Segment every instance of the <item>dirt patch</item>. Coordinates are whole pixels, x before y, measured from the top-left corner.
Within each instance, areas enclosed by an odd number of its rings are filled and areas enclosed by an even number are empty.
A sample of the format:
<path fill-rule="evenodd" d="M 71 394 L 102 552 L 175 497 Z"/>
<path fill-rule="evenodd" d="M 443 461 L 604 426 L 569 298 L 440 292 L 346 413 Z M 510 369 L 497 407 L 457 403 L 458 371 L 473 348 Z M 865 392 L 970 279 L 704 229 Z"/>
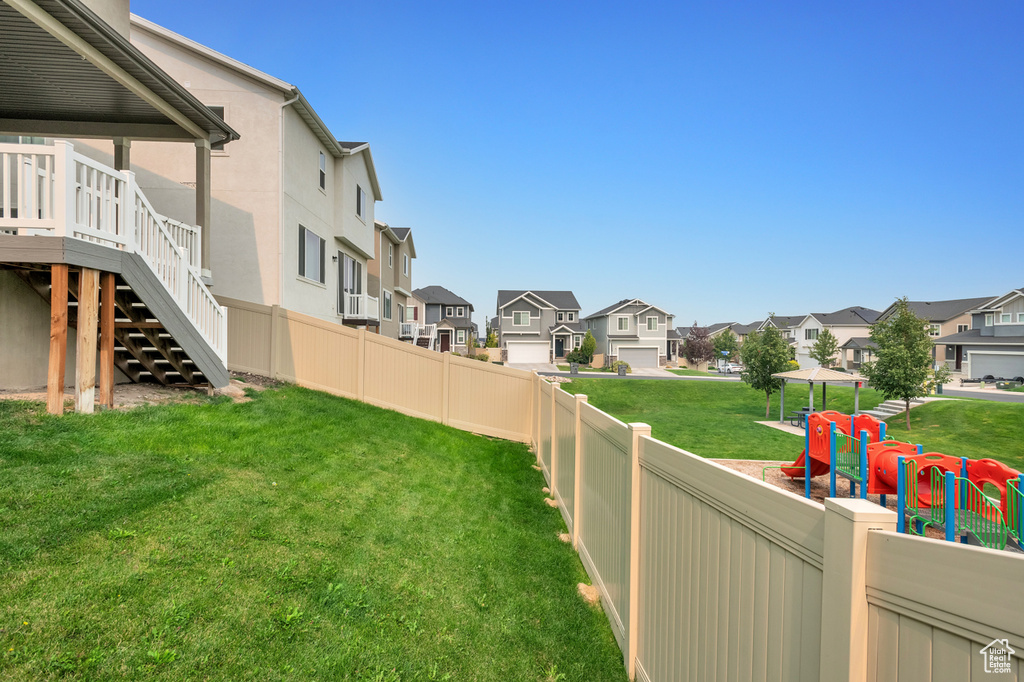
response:
<path fill-rule="evenodd" d="M 600 601 L 600 595 L 598 590 L 595 586 L 578 583 L 578 592 L 587 604 L 594 606 L 598 605 Z"/>
<path fill-rule="evenodd" d="M 549 506 L 555 508 L 557 508 L 558 504 L 556 500 L 552 498 L 545 498 L 545 503 Z"/>
<path fill-rule="evenodd" d="M 564 543 L 569 543 L 573 540 L 572 539 L 570 535 L 566 533 L 559 533 L 558 536 L 559 540 Z"/>
<path fill-rule="evenodd" d="M 159 405 L 179 403 L 200 403 L 207 397 L 207 388 L 186 386 L 178 387 L 165 386 L 154 383 L 125 383 L 114 386 L 114 409 L 130 409 L 146 405 Z M 233 374 L 228 387 L 217 389 L 216 394 L 229 396 L 234 402 L 246 402 L 251 400 L 244 391 L 248 388 L 258 391 L 281 384 L 268 378 L 245 374 Z M 15 400 L 37 402 L 46 402 L 47 392 L 45 387 L 34 389 L 22 390 L 0 389 L 0 400 Z M 74 411 L 74 388 L 66 388 L 64 394 L 66 411 Z"/>

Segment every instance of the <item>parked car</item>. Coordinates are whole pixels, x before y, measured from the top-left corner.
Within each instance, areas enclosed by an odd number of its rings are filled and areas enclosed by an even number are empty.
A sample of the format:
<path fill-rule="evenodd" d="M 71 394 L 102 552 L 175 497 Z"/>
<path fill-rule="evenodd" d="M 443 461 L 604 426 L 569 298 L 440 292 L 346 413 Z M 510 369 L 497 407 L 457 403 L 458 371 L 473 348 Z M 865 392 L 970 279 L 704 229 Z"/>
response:
<path fill-rule="evenodd" d="M 743 366 L 733 363 L 726 363 L 721 366 L 720 372 L 730 374 L 735 373 L 739 373 L 743 370 Z"/>

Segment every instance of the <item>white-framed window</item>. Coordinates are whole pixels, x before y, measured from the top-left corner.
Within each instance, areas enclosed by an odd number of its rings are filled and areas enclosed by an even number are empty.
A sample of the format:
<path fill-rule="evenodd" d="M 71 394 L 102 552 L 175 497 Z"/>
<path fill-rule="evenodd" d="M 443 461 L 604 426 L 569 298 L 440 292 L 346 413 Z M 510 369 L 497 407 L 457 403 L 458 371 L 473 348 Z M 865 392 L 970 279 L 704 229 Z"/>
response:
<path fill-rule="evenodd" d="M 530 315 L 528 311 L 513 311 L 513 326 L 530 326 Z"/>
<path fill-rule="evenodd" d="M 938 337 L 941 335 L 940 328 L 940 324 L 929 324 L 928 329 L 928 335 L 931 337 Z"/>
<path fill-rule="evenodd" d="M 957 333 L 961 333 L 969 330 L 970 329 L 970 325 L 966 324 L 958 324 L 957 327 Z"/>
<path fill-rule="evenodd" d="M 461 345 L 465 343 L 466 337 L 466 332 L 463 328 L 456 331 L 456 343 Z"/>
<path fill-rule="evenodd" d="M 565 320 L 565 314 L 560 311 L 556 313 L 556 318 L 557 322 L 564 322 Z"/>
<path fill-rule="evenodd" d="M 458 306 L 456 312 L 456 316 L 461 318 L 465 316 L 465 311 L 464 307 L 460 306 Z"/>
<path fill-rule="evenodd" d="M 389 243 L 388 246 L 388 264 L 389 268 L 393 266 L 393 244 Z"/>
<path fill-rule="evenodd" d="M 1012 314 L 1008 313 L 1002 313 L 1000 316 L 1000 324 L 1007 324 L 1011 323 L 1012 319 Z"/>
<path fill-rule="evenodd" d="M 384 319 L 388 320 L 392 320 L 392 296 L 391 292 L 384 290 L 383 293 L 383 313 Z"/>
<path fill-rule="evenodd" d="M 567 314 L 567 318 L 568 322 L 574 322 L 575 320 L 575 313 L 573 312 L 568 312 Z"/>
<path fill-rule="evenodd" d="M 1024 323 L 1024 313 L 1017 313 L 1017 322 L 1020 323 Z"/>
<path fill-rule="evenodd" d="M 582 343 L 583 337 L 582 335 L 575 335 L 574 338 L 574 348 L 578 349 L 579 348 L 580 348 Z"/>
<path fill-rule="evenodd" d="M 365 219 L 364 215 L 366 198 L 365 197 L 365 193 L 361 187 L 357 185 L 356 190 L 356 215 L 361 219 Z"/>
<path fill-rule="evenodd" d="M 323 284 L 325 283 L 325 240 L 300 224 L 299 229 L 299 241 L 298 272 L 299 276 Z"/>
<path fill-rule="evenodd" d="M 454 315 L 454 308 L 450 306 L 446 307 L 445 312 L 446 317 L 450 317 Z"/>
<path fill-rule="evenodd" d="M 319 186 L 321 190 L 326 190 L 326 157 L 323 151 L 319 152 Z"/>
<path fill-rule="evenodd" d="M 648 316 L 646 319 L 647 331 L 657 331 L 658 327 L 658 316 Z"/>
<path fill-rule="evenodd" d="M 628 316 L 617 316 L 617 331 L 627 331 L 629 328 L 629 320 Z"/>
<path fill-rule="evenodd" d="M 805 340 L 816 340 L 818 337 L 819 329 L 816 328 L 812 329 L 805 329 Z"/>
<path fill-rule="evenodd" d="M 403 275 L 409 276 L 409 258 L 408 254 L 403 254 Z"/>
<path fill-rule="evenodd" d="M 984 322 L 985 326 L 993 326 L 993 314 L 991 313 L 987 313 L 984 318 Z"/>

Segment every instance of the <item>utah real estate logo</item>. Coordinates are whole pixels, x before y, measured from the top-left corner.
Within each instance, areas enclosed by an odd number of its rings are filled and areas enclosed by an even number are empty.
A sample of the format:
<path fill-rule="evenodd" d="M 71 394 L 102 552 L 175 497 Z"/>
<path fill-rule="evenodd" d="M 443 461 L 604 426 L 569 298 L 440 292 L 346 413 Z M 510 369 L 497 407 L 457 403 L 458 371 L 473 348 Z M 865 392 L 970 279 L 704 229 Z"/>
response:
<path fill-rule="evenodd" d="M 984 658 L 984 672 L 999 674 L 1012 672 L 1011 663 L 1011 657 L 1016 651 L 1009 646 L 1008 639 L 995 639 L 979 651 Z"/>

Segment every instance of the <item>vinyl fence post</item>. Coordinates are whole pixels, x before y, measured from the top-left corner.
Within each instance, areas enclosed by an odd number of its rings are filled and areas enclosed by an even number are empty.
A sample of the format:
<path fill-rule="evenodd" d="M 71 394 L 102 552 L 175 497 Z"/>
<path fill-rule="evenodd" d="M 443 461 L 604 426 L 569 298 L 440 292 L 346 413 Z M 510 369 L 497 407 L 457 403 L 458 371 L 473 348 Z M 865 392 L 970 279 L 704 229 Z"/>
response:
<path fill-rule="evenodd" d="M 549 473 L 550 478 L 549 485 L 552 498 L 558 499 L 556 492 L 557 486 L 558 455 L 557 448 L 557 406 L 556 402 L 558 389 L 556 384 L 550 384 L 551 393 L 550 444 L 550 451 L 551 463 Z"/>
<path fill-rule="evenodd" d="M 449 406 L 450 386 L 451 375 L 450 370 L 450 353 L 442 353 L 442 424 L 449 425 L 449 414 L 450 410 Z"/>
<path fill-rule="evenodd" d="M 365 394 L 365 378 L 366 364 L 365 360 L 366 342 L 366 329 L 359 329 L 357 332 L 358 336 L 357 339 L 358 345 L 356 369 L 357 373 L 357 399 L 363 402 Z M 447 371 L 445 374 L 445 384 L 447 384 Z"/>
<path fill-rule="evenodd" d="M 652 427 L 643 423 L 630 423 L 631 461 L 630 528 L 629 598 L 626 664 L 630 681 L 636 678 L 636 658 L 638 650 L 638 632 L 640 615 L 639 604 L 640 537 L 641 489 L 640 480 L 641 476 L 640 451 L 642 436 L 650 436 Z"/>
<path fill-rule="evenodd" d="M 574 462 L 574 478 L 572 542 L 574 549 L 578 549 L 580 529 L 581 489 L 582 437 L 581 420 L 582 404 L 587 402 L 588 397 L 578 393 L 575 397 L 574 412 L 575 443 Z"/>
<path fill-rule="evenodd" d="M 869 530 L 893 531 L 896 527 L 897 514 L 863 499 L 830 498 L 825 500 L 825 525 L 823 563 L 820 668 L 822 677 L 837 682 L 862 682 L 867 679 L 868 639 L 868 602 L 866 596 L 867 541 Z"/>

